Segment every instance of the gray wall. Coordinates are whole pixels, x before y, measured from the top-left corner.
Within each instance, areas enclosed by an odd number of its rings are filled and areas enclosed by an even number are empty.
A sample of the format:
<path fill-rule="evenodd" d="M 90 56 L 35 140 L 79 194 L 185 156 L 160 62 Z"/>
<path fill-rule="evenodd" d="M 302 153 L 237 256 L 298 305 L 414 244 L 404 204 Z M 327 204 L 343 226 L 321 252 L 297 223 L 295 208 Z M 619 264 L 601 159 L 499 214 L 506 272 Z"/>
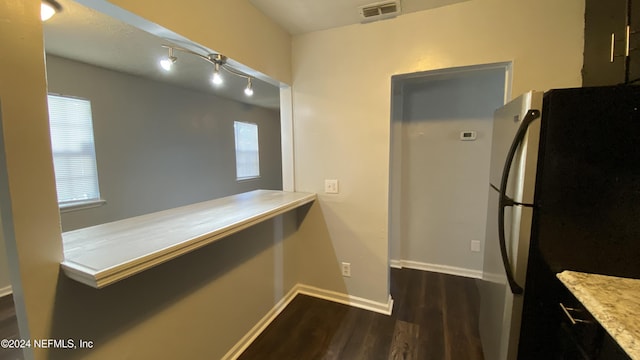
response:
<path fill-rule="evenodd" d="M 257 189 L 282 189 L 280 130 L 279 111 L 247 105 L 208 94 L 93 66 L 54 56 L 47 56 L 48 92 L 91 99 L 100 190 L 107 204 L 100 207 L 62 213 L 62 224 L 65 231 Z M 256 122 L 259 127 L 260 161 L 261 178 L 237 182 L 235 178 L 234 121 Z"/>
<path fill-rule="evenodd" d="M 482 268 L 483 252 L 470 252 L 470 240 L 478 240 L 484 244 L 493 111 L 504 103 L 505 67 L 441 75 L 430 75 L 409 81 L 403 87 L 402 96 L 395 96 L 393 101 L 400 101 L 402 121 L 393 131 L 400 131 L 401 153 L 400 164 L 392 165 L 397 171 L 392 182 L 400 185 L 400 191 L 395 193 L 400 199 L 399 210 L 401 215 L 395 225 L 400 227 L 399 248 L 392 252 L 393 260 L 407 260 L 417 263 L 419 267 L 431 268 L 478 275 Z M 477 141 L 461 141 L 459 137 L 460 131 L 473 130 L 477 132 Z"/>

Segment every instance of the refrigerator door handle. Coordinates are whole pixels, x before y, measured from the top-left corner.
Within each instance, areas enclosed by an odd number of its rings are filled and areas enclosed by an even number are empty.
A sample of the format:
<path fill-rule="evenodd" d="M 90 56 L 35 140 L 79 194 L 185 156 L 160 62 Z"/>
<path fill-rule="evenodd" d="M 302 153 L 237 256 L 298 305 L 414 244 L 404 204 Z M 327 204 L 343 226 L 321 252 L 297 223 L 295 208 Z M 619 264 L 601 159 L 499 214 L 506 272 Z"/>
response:
<path fill-rule="evenodd" d="M 508 153 L 503 170 L 499 192 L 498 235 L 502 261 L 504 266 L 508 282 L 512 293 L 516 295 L 523 295 L 523 288 L 516 282 L 507 252 L 504 222 L 505 222 L 504 211 L 507 206 L 519 205 L 532 207 L 532 204 L 526 204 L 518 203 L 511 199 L 506 194 L 506 190 L 510 171 L 517 149 L 522 142 L 531 123 L 536 119 L 540 117 L 540 111 L 532 109 L 528 110 L 517 131 Z"/>
<path fill-rule="evenodd" d="M 533 208 L 535 205 L 533 204 L 523 203 L 512 200 L 512 199 L 505 195 L 504 198 L 504 202 L 505 206 L 514 206 L 514 205 Z M 492 184 L 489 186 L 497 192 L 500 193 L 500 189 L 499 189 Z"/>

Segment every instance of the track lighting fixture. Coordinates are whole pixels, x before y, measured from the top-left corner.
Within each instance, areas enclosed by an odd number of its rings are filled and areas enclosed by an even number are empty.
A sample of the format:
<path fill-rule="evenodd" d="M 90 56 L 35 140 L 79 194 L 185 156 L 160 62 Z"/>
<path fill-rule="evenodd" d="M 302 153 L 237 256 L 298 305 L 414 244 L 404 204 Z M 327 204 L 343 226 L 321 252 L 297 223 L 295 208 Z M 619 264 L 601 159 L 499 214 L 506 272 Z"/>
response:
<path fill-rule="evenodd" d="M 43 21 L 47 21 L 57 13 L 61 11 L 62 11 L 62 7 L 57 1 L 53 0 L 41 0 L 41 20 Z"/>
<path fill-rule="evenodd" d="M 252 96 L 254 92 L 252 84 L 252 77 L 230 67 L 227 63 L 227 58 L 220 54 L 214 54 L 202 55 L 190 50 L 175 46 L 163 45 L 161 46 L 168 49 L 169 53 L 168 57 L 162 59 L 160 62 L 161 67 L 166 70 L 170 70 L 173 64 L 176 63 L 177 57 L 174 56 L 174 51 L 178 51 L 196 56 L 210 63 L 214 66 L 213 74 L 211 80 L 214 85 L 218 86 L 224 83 L 219 69 L 223 69 L 228 73 L 247 79 L 247 85 L 244 91 L 247 96 Z"/>
<path fill-rule="evenodd" d="M 176 61 L 178 57 L 175 57 L 173 52 L 173 48 L 168 48 L 169 53 L 167 57 L 162 59 L 160 62 L 161 67 L 166 71 L 170 71 L 173 65 Z"/>

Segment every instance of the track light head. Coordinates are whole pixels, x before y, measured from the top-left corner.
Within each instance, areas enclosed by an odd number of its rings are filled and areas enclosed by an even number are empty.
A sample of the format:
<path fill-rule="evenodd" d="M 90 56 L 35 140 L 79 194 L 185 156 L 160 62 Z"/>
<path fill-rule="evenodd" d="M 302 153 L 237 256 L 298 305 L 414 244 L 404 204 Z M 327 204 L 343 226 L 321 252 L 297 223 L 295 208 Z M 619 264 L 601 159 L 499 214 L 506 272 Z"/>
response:
<path fill-rule="evenodd" d="M 166 71 L 170 71 L 174 63 L 176 62 L 177 58 L 175 57 L 169 57 L 162 59 L 160 62 L 161 67 Z"/>
<path fill-rule="evenodd" d="M 212 81 L 214 85 L 221 85 L 223 82 L 223 80 L 220 74 L 220 64 L 216 62 L 214 72 L 212 77 Z"/>
<path fill-rule="evenodd" d="M 246 87 L 244 91 L 246 96 L 252 96 L 254 92 L 252 86 L 252 80 L 249 76 L 249 78 L 247 78 L 248 82 Z"/>
<path fill-rule="evenodd" d="M 169 53 L 167 57 L 160 60 L 160 66 L 166 71 L 170 71 L 173 65 L 177 60 L 177 56 L 176 58 L 173 53 L 173 48 L 169 47 Z"/>

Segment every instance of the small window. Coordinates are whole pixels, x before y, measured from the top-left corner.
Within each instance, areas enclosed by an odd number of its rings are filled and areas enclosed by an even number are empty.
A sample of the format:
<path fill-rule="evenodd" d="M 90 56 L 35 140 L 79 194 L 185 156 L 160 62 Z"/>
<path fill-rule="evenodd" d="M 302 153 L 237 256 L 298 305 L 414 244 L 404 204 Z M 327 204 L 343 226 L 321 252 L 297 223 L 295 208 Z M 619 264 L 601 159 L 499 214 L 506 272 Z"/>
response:
<path fill-rule="evenodd" d="M 102 202 L 100 199 L 92 123 L 91 104 L 88 100 L 77 98 L 49 94 L 48 100 L 51 140 L 57 191 L 59 205 L 61 209 L 73 208 L 92 203 Z"/>
<path fill-rule="evenodd" d="M 242 180 L 260 177 L 259 162 L 258 129 L 257 124 L 234 121 L 235 141 L 236 163 L 236 174 L 237 180 Z"/>

